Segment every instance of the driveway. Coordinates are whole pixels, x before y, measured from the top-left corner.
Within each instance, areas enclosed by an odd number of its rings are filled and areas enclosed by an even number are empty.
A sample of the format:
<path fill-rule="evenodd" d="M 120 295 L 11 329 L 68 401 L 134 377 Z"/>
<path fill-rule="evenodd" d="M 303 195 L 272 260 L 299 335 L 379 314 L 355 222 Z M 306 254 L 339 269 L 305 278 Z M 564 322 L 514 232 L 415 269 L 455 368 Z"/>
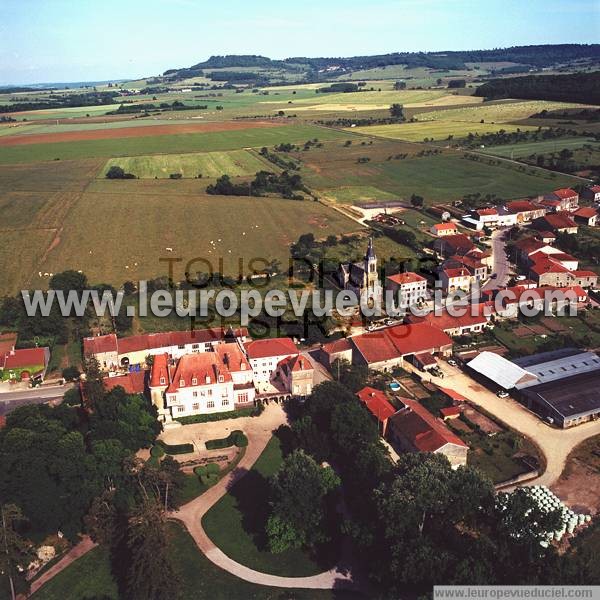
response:
<path fill-rule="evenodd" d="M 207 558 L 217 566 L 242 579 L 256 584 L 274 587 L 294 588 L 329 589 L 352 585 L 352 577 L 347 569 L 336 568 L 313 576 L 303 577 L 282 577 L 255 571 L 233 560 L 217 547 L 207 535 L 202 526 L 202 518 L 219 499 L 226 494 L 231 487 L 248 472 L 265 448 L 272 436 L 272 431 L 282 424 L 287 423 L 287 416 L 280 405 L 270 404 L 261 416 L 249 421 L 243 428 L 249 441 L 245 454 L 235 469 L 199 497 L 170 514 L 171 518 L 181 521 L 185 526 L 199 548 Z"/>
<path fill-rule="evenodd" d="M 522 434 L 536 444 L 545 458 L 546 468 L 543 474 L 536 479 L 527 483 L 527 485 L 543 485 L 550 486 L 558 480 L 564 469 L 568 455 L 576 446 L 588 438 L 600 434 L 600 421 L 590 422 L 568 429 L 557 429 L 548 425 L 512 398 L 500 398 L 457 368 L 452 367 L 440 360 L 438 364 L 446 376 L 442 379 L 425 374 L 424 379 L 440 386 L 452 389 L 466 397 L 472 404 L 489 412 L 501 422 Z M 414 371 L 423 376 L 422 372 Z"/>

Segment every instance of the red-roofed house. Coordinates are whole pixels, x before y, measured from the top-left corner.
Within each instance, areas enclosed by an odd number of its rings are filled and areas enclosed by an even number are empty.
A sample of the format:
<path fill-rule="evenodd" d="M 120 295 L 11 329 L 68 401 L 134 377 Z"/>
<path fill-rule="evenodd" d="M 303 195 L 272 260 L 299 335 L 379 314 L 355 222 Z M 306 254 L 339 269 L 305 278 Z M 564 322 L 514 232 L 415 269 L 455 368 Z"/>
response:
<path fill-rule="evenodd" d="M 422 353 L 450 355 L 452 350 L 452 340 L 441 330 L 426 323 L 415 323 L 406 325 L 399 325 L 356 336 L 350 338 L 354 346 L 353 359 L 354 364 L 364 364 L 374 370 L 388 371 L 395 366 L 402 366 L 404 358 Z"/>
<path fill-rule="evenodd" d="M 439 278 L 441 282 L 441 288 L 444 294 L 450 294 L 460 291 L 469 292 L 472 284 L 472 277 L 470 271 L 465 267 L 459 267 L 455 268 L 443 268 L 439 273 Z"/>
<path fill-rule="evenodd" d="M 2 380 L 25 380 L 33 378 L 44 378 L 50 357 L 50 351 L 48 347 L 35 347 L 37 348 L 17 349 L 12 349 L 5 354 L 0 358 L 1 376 Z"/>
<path fill-rule="evenodd" d="M 446 257 L 454 255 L 464 255 L 473 250 L 476 246 L 467 235 L 458 233 L 460 234 L 445 236 L 446 237 L 434 240 L 434 249 L 443 256 Z"/>
<path fill-rule="evenodd" d="M 456 224 L 452 222 L 448 222 L 446 223 L 441 223 L 432 225 L 430 229 L 431 234 L 437 237 L 444 237 L 450 235 L 458 234 L 458 230 Z"/>
<path fill-rule="evenodd" d="M 317 353 L 318 359 L 326 368 L 331 369 L 336 360 L 345 360 L 351 363 L 352 359 L 352 351 L 353 347 L 349 339 L 346 338 L 343 338 L 321 345 Z"/>
<path fill-rule="evenodd" d="M 600 203 L 600 185 L 593 185 L 583 190 L 581 196 L 587 200 L 590 200 L 594 202 Z"/>
<path fill-rule="evenodd" d="M 552 212 L 569 211 L 575 210 L 578 206 L 579 196 L 576 191 L 569 188 L 561 188 L 563 189 L 558 189 L 551 193 L 538 197 L 537 203 Z"/>
<path fill-rule="evenodd" d="M 573 213 L 573 217 L 576 222 L 586 225 L 591 227 L 596 226 L 598 219 L 598 213 L 596 208 L 592 207 L 581 207 Z"/>
<path fill-rule="evenodd" d="M 388 436 L 393 445 L 397 445 L 401 451 L 414 452 L 424 452 L 437 453 L 445 455 L 453 468 L 466 465 L 467 461 L 468 446 L 460 438 L 444 425 L 442 421 L 433 416 L 427 409 L 417 402 L 406 398 L 400 398 L 405 407 L 392 416 L 389 421 Z"/>
<path fill-rule="evenodd" d="M 105 389 L 109 391 L 119 386 L 123 388 L 127 394 L 144 394 L 146 390 L 146 379 L 148 372 L 142 370 L 127 373 L 122 375 L 118 375 L 111 377 L 105 377 L 103 380 Z"/>
<path fill-rule="evenodd" d="M 416 305 L 426 300 L 428 296 L 426 278 L 413 272 L 400 273 L 386 277 L 385 284 L 385 289 L 393 294 L 394 300 L 394 304 L 396 308 L 405 307 Z"/>
<path fill-rule="evenodd" d="M 366 407 L 378 422 L 380 435 L 386 437 L 388 420 L 392 415 L 396 413 L 396 409 L 392 405 L 387 398 L 383 391 L 367 386 L 357 392 L 358 399 L 364 403 Z"/>
<path fill-rule="evenodd" d="M 466 307 L 466 313 L 454 316 L 444 309 L 438 316 L 433 310 L 423 317 L 410 314 L 405 319 L 410 323 L 424 323 L 441 330 L 451 336 L 478 333 L 482 332 L 486 326 L 490 323 L 490 315 L 486 310 L 484 304 L 474 304 Z"/>
<path fill-rule="evenodd" d="M 236 341 L 244 342 L 248 335 L 247 329 L 243 328 L 236 329 L 220 327 L 204 329 L 151 333 L 119 338 L 114 334 L 84 338 L 83 343 L 84 356 L 94 356 L 99 363 L 101 368 L 106 371 L 114 371 L 134 365 L 145 365 L 146 357 L 166 353 L 176 359 L 186 354 L 211 351 L 219 344 Z"/>
<path fill-rule="evenodd" d="M 536 219 L 532 222 L 532 227 L 540 231 L 550 231 L 554 233 L 563 233 L 576 234 L 578 231 L 578 227 L 574 220 L 569 215 L 562 213 L 549 213 L 543 217 Z"/>
<path fill-rule="evenodd" d="M 290 392 L 294 397 L 302 399 L 306 398 L 312 391 L 314 373 L 314 369 L 311 362 L 304 356 L 300 354 L 297 354 L 283 359 L 278 365 L 275 376 L 282 385 L 285 392 Z"/>

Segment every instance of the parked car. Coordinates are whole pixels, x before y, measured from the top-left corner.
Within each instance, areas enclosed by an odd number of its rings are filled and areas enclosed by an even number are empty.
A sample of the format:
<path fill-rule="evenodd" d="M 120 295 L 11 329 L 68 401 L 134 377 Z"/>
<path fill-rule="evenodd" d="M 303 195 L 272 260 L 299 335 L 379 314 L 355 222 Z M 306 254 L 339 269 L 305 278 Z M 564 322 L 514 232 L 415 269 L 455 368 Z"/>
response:
<path fill-rule="evenodd" d="M 451 358 L 447 360 L 447 361 L 450 366 L 457 367 L 458 365 L 457 361 Z"/>
<path fill-rule="evenodd" d="M 516 282 L 517 281 L 522 281 L 526 279 L 526 276 L 524 275 L 519 275 L 515 277 Z"/>
<path fill-rule="evenodd" d="M 499 390 L 496 395 L 500 398 L 505 398 L 509 397 L 509 393 L 504 390 Z"/>
<path fill-rule="evenodd" d="M 491 276 L 491 279 L 496 279 L 497 277 L 497 273 L 493 273 Z"/>

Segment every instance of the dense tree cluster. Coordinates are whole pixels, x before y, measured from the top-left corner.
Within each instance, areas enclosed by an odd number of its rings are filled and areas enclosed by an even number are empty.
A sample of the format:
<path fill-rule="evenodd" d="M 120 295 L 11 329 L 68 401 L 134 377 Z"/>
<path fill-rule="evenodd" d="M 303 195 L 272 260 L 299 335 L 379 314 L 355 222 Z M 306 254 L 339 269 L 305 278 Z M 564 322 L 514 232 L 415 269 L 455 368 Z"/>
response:
<path fill-rule="evenodd" d="M 302 197 L 294 193 L 299 190 L 307 191 L 299 174 L 291 174 L 285 170 L 279 174 L 273 173 L 266 171 L 258 171 L 253 182 L 239 183 L 234 183 L 228 175 L 221 176 L 215 183 L 207 186 L 206 191 L 208 194 L 219 195 L 242 196 L 262 196 L 268 193 L 275 193 L 280 195 L 285 198 L 303 199 Z"/>
<path fill-rule="evenodd" d="M 591 104 L 600 104 L 600 71 L 586 73 L 578 73 L 559 75 L 537 75 L 498 79 L 487 82 L 476 89 L 475 94 L 490 99 L 515 98 L 572 102 Z"/>

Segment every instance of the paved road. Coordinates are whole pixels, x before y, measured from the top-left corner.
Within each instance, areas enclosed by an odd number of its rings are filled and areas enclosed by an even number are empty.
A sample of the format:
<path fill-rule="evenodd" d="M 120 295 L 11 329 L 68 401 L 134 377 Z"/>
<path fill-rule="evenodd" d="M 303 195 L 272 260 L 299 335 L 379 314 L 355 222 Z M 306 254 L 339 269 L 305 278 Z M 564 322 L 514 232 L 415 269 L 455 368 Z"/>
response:
<path fill-rule="evenodd" d="M 491 241 L 491 247 L 493 258 L 493 272 L 497 276 L 493 279 L 489 279 L 487 283 L 482 287 L 482 291 L 489 290 L 493 290 L 506 285 L 510 277 L 510 272 L 511 266 L 506 256 L 505 249 L 505 243 L 503 239 L 504 234 L 504 230 L 496 230 L 492 232 Z"/>
<path fill-rule="evenodd" d="M 546 468 L 540 477 L 527 483 L 527 485 L 543 485 L 550 486 L 558 480 L 564 469 L 568 455 L 575 447 L 588 438 L 600 434 L 600 421 L 589 422 L 570 429 L 557 429 L 548 425 L 512 398 L 501 399 L 457 368 L 454 368 L 439 360 L 439 364 L 446 376 L 442 379 L 425 375 L 425 380 L 441 386 L 455 390 L 467 398 L 473 405 L 481 407 L 493 415 L 500 421 L 527 437 L 536 444 L 545 458 Z"/>
<path fill-rule="evenodd" d="M 39 404 L 62 398 L 64 394 L 69 388 L 69 386 L 49 386 L 17 391 L 12 391 L 4 393 L 0 393 L 0 416 L 6 415 L 17 407 L 29 404 Z"/>
<path fill-rule="evenodd" d="M 337 567 L 323 573 L 305 577 L 281 577 L 256 571 L 236 562 L 215 546 L 202 527 L 202 518 L 219 499 L 226 494 L 233 484 L 246 474 L 258 458 L 271 438 L 273 429 L 287 422 L 287 418 L 281 406 L 271 403 L 265 410 L 261 417 L 248 421 L 244 429 L 249 441 L 245 454 L 235 469 L 207 491 L 197 498 L 171 514 L 171 517 L 180 521 L 185 525 L 198 547 L 209 560 L 219 567 L 242 579 L 256 584 L 274 587 L 293 588 L 330 589 L 353 585 L 351 573 L 346 569 Z"/>

